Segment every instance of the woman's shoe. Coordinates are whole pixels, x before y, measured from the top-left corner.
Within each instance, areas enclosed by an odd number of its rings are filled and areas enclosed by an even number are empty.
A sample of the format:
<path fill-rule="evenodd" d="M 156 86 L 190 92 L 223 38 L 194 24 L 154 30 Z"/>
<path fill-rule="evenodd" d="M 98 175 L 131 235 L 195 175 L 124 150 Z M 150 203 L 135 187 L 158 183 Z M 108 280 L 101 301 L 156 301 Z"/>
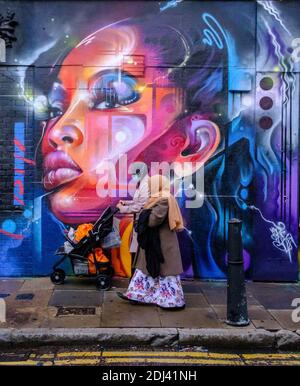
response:
<path fill-rule="evenodd" d="M 178 307 L 169 307 L 157 306 L 160 308 L 164 310 L 171 311 L 176 311 L 183 310 L 185 309 L 185 305 Z"/>
<path fill-rule="evenodd" d="M 120 292 L 115 293 L 117 294 L 117 296 L 123 300 L 127 301 L 133 304 L 138 304 L 139 302 L 135 300 L 133 300 L 127 297 L 127 296 Z"/>
<path fill-rule="evenodd" d="M 149 303 L 145 303 L 141 301 L 134 300 L 127 297 L 127 296 L 120 292 L 118 292 L 116 293 L 118 297 L 119 297 L 123 300 L 130 302 L 131 304 L 145 306 L 152 306 L 156 304 Z"/>

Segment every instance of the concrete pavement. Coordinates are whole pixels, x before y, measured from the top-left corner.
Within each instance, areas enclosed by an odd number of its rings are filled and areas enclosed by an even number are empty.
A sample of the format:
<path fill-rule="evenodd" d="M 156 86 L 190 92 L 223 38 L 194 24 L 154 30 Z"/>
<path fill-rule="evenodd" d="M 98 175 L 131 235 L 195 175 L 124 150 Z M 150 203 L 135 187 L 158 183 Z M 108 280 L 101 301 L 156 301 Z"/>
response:
<path fill-rule="evenodd" d="M 111 290 L 102 292 L 96 291 L 93 280 L 70 277 L 63 286 L 54 286 L 48 278 L 18 279 L 0 279 L 0 298 L 4 299 L 6 304 L 6 323 L 0 323 L 0 344 L 21 344 L 33 342 L 40 344 L 50 344 L 82 341 L 88 343 L 96 340 L 107 344 L 112 340 L 114 344 L 121 345 L 133 341 L 137 344 L 149 344 L 154 346 L 199 345 L 210 347 L 265 347 L 281 349 L 300 349 L 300 321 L 292 320 L 293 300 L 300 298 L 300 284 L 258 283 L 247 282 L 248 311 L 251 322 L 249 326 L 237 328 L 228 326 L 225 322 L 226 316 L 226 282 L 212 282 L 196 280 L 183 281 L 186 303 L 186 310 L 173 312 L 162 310 L 157 307 L 133 305 L 119 299 L 116 295 L 116 291 L 124 291 L 128 284 L 128 279 L 115 278 Z"/>

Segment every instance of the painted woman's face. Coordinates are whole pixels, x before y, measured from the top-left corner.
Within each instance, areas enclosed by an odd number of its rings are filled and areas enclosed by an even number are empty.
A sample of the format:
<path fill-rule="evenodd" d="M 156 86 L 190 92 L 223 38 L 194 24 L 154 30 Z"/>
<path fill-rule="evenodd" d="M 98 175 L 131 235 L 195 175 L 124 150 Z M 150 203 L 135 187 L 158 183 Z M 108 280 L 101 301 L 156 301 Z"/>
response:
<path fill-rule="evenodd" d="M 182 94 L 168 78 L 168 69 L 159 69 L 151 66 L 147 68 L 147 57 L 156 58 L 156 53 L 143 46 L 137 27 L 123 27 L 103 29 L 88 37 L 75 47 L 65 59 L 48 98 L 52 107 L 53 117 L 47 124 L 42 146 L 45 190 L 54 191 L 50 196 L 51 208 L 56 217 L 66 223 L 80 223 L 97 219 L 100 211 L 117 200 L 123 195 L 127 180 L 117 180 L 113 189 L 117 198 L 105 197 L 102 193 L 111 179 L 114 167 L 118 168 L 120 157 L 126 154 L 128 165 L 136 160 L 148 162 L 172 162 L 178 158 L 183 150 L 193 142 L 188 131 L 192 125 L 186 121 L 187 130 L 176 124 L 176 117 L 183 111 Z M 206 156 L 214 150 L 218 141 L 218 132 L 207 138 Z"/>

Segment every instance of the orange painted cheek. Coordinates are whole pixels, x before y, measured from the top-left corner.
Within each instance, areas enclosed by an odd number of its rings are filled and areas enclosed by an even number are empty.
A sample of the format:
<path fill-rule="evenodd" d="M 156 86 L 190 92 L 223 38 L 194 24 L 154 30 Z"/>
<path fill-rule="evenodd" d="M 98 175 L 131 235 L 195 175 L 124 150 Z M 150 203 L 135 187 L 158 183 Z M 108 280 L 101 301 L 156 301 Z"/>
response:
<path fill-rule="evenodd" d="M 110 136 L 108 126 L 108 117 L 103 112 L 95 111 L 90 111 L 85 114 L 84 121 L 83 140 L 81 145 L 73 152 L 75 161 L 80 165 L 84 172 L 88 183 L 94 185 L 97 178 L 96 173 L 97 167 L 104 159 L 108 157 L 109 151 L 109 140 Z"/>

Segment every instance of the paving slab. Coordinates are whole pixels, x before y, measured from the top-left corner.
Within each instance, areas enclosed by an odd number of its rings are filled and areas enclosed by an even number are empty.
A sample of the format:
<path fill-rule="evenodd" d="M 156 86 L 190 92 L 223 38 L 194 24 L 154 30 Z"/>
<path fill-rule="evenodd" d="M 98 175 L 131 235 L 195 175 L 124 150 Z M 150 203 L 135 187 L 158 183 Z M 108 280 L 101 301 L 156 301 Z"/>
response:
<path fill-rule="evenodd" d="M 74 315 L 72 316 L 64 316 L 52 318 L 50 318 L 41 323 L 41 327 L 56 328 L 81 328 L 84 326 L 88 326 L 88 328 L 95 328 L 100 327 L 100 315 L 75 316 Z"/>
<path fill-rule="evenodd" d="M 112 286 L 111 288 L 112 290 L 120 288 L 123 289 L 127 289 L 129 285 L 130 280 L 127 278 L 113 278 L 112 282 Z"/>
<path fill-rule="evenodd" d="M 61 306 L 70 307 L 74 306 L 81 307 L 96 307 L 101 305 L 103 301 L 103 291 L 92 290 L 88 291 L 72 290 L 64 291 L 66 290 L 55 290 L 49 301 L 49 306 Z"/>
<path fill-rule="evenodd" d="M 248 308 L 248 314 L 250 319 L 259 320 L 274 320 L 274 318 L 264 307 L 260 306 L 253 305 L 249 305 Z"/>
<path fill-rule="evenodd" d="M 0 293 L 12 293 L 16 292 L 20 289 L 24 282 L 24 280 L 18 279 L 6 279 L 0 278 Z"/>
<path fill-rule="evenodd" d="M 182 283 L 183 289 L 185 294 L 192 293 L 202 293 L 202 290 L 199 284 L 197 282 L 196 284 L 189 281 L 182 281 Z"/>
<path fill-rule="evenodd" d="M 206 307 L 206 308 L 210 306 L 209 305 L 204 295 L 200 293 L 194 294 L 196 293 L 190 294 L 192 293 L 188 293 L 183 297 L 185 297 L 186 307 L 189 308 L 193 308 L 197 307 L 201 308 Z"/>
<path fill-rule="evenodd" d="M 25 279 L 22 285 L 19 290 L 20 291 L 24 292 L 28 292 L 36 290 L 49 290 L 54 289 L 55 286 L 51 281 L 49 277 L 45 277 L 41 278 L 36 278 L 33 280 L 29 279 Z"/>
<path fill-rule="evenodd" d="M 192 293 L 190 294 L 201 293 L 199 294 L 203 293 L 202 289 L 200 287 L 192 286 L 188 284 L 186 285 L 184 285 L 183 288 L 184 293 L 187 294 Z"/>
<path fill-rule="evenodd" d="M 260 306 L 253 305 L 249 305 L 248 308 L 248 313 L 249 319 L 260 320 L 274 320 L 274 318 L 264 307 Z M 217 314 L 217 316 L 221 319 L 226 319 L 227 317 L 227 306 L 223 305 L 212 305 L 212 307 Z"/>
<path fill-rule="evenodd" d="M 226 304 L 227 300 L 227 294 L 226 289 L 219 288 L 202 288 L 204 295 L 208 302 L 209 303 L 213 305 L 221 305 Z"/>
<path fill-rule="evenodd" d="M 24 309 L 13 310 L 7 309 L 6 314 L 6 323 L 0 325 L 2 326 L 16 328 L 29 327 L 27 326 L 34 327 L 38 327 L 38 323 L 32 319 L 34 318 L 33 312 L 30 307 L 27 307 L 28 310 L 29 308 L 29 312 L 24 311 Z"/>
<path fill-rule="evenodd" d="M 262 305 L 259 301 L 253 294 L 250 289 L 246 286 L 246 290 L 247 302 L 248 306 L 252 305 L 257 306 L 262 306 Z"/>
<path fill-rule="evenodd" d="M 5 299 L 8 308 L 19 309 L 17 308 L 32 307 L 47 307 L 50 298 L 52 294 L 52 290 L 32 290 L 30 291 L 19 291 L 15 293 L 9 297 Z M 35 295 L 31 298 L 27 295 Z"/>
<path fill-rule="evenodd" d="M 268 310 L 273 316 L 276 321 L 281 325 L 283 329 L 294 331 L 298 330 L 300 327 L 300 321 L 296 323 L 292 321 L 292 310 L 275 310 L 269 309 L 271 310 Z"/>
<path fill-rule="evenodd" d="M 7 308 L 6 320 L 6 324 L 2 324 L 7 327 L 22 328 L 31 328 L 35 327 L 38 328 L 42 326 L 43 322 L 49 319 L 54 317 L 57 311 L 55 308 L 49 307 L 27 307 L 20 308 L 15 309 Z"/>
<path fill-rule="evenodd" d="M 160 317 L 159 319 L 158 311 L 156 306 L 148 305 L 134 305 L 119 298 L 118 298 L 114 292 L 106 292 L 104 295 L 104 300 L 101 318 L 101 327 L 161 327 Z"/>
<path fill-rule="evenodd" d="M 281 329 L 282 328 L 279 323 L 275 320 L 271 320 L 267 319 L 263 320 L 258 320 L 252 319 L 251 321 L 255 327 L 255 328 L 259 329 L 263 329 L 271 331 L 276 331 Z"/>
<path fill-rule="evenodd" d="M 289 284 L 275 283 L 248 283 L 248 289 L 252 294 L 265 308 L 272 309 L 292 309 L 292 300 L 296 297 L 297 293 L 295 292 L 294 287 Z"/>
<path fill-rule="evenodd" d="M 299 298 L 300 296 L 300 283 L 294 283 L 292 287 L 291 285 L 291 290 L 295 292 L 298 296 Z"/>
<path fill-rule="evenodd" d="M 159 309 L 159 315 L 161 322 L 162 327 L 174 327 L 197 328 L 201 328 L 205 327 L 210 328 L 220 328 L 221 326 L 220 322 L 217 318 L 215 312 L 210 308 L 200 308 L 202 309 L 194 308 L 186 308 L 183 310 L 171 311 Z"/>
<path fill-rule="evenodd" d="M 212 309 L 214 310 L 217 315 L 218 318 L 222 320 L 226 320 L 227 316 L 227 307 L 224 305 L 212 305 Z"/>
<path fill-rule="evenodd" d="M 193 282 L 195 283 L 193 284 L 196 285 L 200 286 L 200 288 L 205 289 L 214 289 L 216 288 L 226 290 L 227 286 L 227 281 L 221 280 L 223 281 L 204 281 L 201 280 Z"/>
<path fill-rule="evenodd" d="M 68 276 L 65 281 L 64 284 L 60 285 L 55 285 L 55 290 L 61 290 L 59 291 L 68 290 L 82 290 L 80 291 L 89 290 L 95 290 L 95 278 L 91 277 L 92 278 L 80 277 L 74 277 Z"/>
<path fill-rule="evenodd" d="M 56 285 L 55 288 L 57 290 L 62 290 L 60 291 L 67 290 L 83 290 L 81 291 L 88 290 L 95 290 L 95 278 L 93 277 L 89 278 L 83 277 L 67 277 L 63 285 Z M 114 291 L 114 290 L 127 288 L 129 284 L 129 279 L 127 278 L 119 278 L 117 277 L 112 279 L 112 285 L 110 290 Z"/>

